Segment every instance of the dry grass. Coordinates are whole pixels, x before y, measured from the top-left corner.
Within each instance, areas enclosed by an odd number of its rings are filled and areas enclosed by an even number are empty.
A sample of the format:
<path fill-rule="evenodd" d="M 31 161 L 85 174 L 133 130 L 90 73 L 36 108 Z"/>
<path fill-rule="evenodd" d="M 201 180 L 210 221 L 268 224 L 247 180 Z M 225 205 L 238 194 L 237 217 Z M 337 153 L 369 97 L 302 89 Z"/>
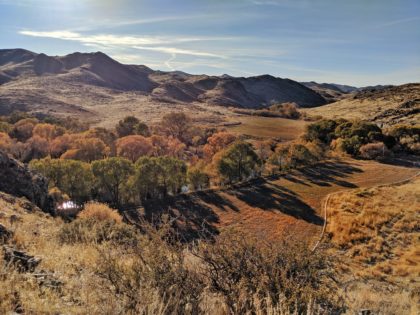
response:
<path fill-rule="evenodd" d="M 291 140 L 295 139 L 304 132 L 307 122 L 300 120 L 294 120 L 290 119 L 269 117 L 251 116 L 239 116 L 228 119 L 232 122 L 239 122 L 242 124 L 229 126 L 227 130 L 240 135 L 248 135 L 257 138 L 280 138 L 284 140 Z"/>
<path fill-rule="evenodd" d="M 329 220 L 327 231 L 334 246 L 332 253 L 343 257 L 340 268 L 347 274 L 351 274 L 357 279 L 372 282 L 379 281 L 379 285 L 364 285 L 363 290 L 356 287 L 348 289 L 349 299 L 355 305 L 356 309 L 365 305 L 371 309 L 376 309 L 384 314 L 410 314 L 410 308 L 416 304 L 413 299 L 419 299 L 420 276 L 419 224 L 420 220 L 420 180 L 418 177 L 410 183 L 370 189 L 362 189 L 332 196 L 328 209 Z M 391 287 L 393 294 L 389 293 Z"/>
<path fill-rule="evenodd" d="M 180 247 L 164 241 L 167 229 L 149 233 L 144 237 L 139 234 L 132 236 L 131 240 L 140 242 L 121 244 L 110 242 L 61 242 L 59 235 L 61 230 L 70 224 L 48 216 L 36 209 L 30 212 L 20 207 L 17 199 L 4 200 L 0 198 L 0 222 L 15 233 L 15 238 L 11 244 L 42 259 L 37 272 L 45 271 L 62 282 L 60 286 L 51 289 L 38 281 L 33 273 L 19 273 L 6 265 L 0 257 L 0 315 L 15 311 L 30 314 L 209 314 L 224 315 L 230 314 L 225 302 L 226 298 L 217 289 L 203 286 L 207 274 L 201 263 L 195 263 L 194 268 L 188 270 L 190 262 L 184 262 L 189 254 Z M 324 273 L 317 274 L 319 267 L 327 261 L 317 254 L 311 260 L 312 254 L 297 253 L 296 257 L 290 254 L 291 247 L 279 247 L 290 256 L 279 254 L 285 266 L 278 265 L 278 272 L 284 272 L 282 279 L 292 290 L 285 291 L 287 295 L 264 297 L 271 287 L 264 279 L 276 279 L 272 276 L 267 278 L 265 273 L 276 272 L 266 258 L 274 256 L 274 249 L 264 252 L 245 242 L 245 238 L 241 237 L 242 251 L 238 251 L 236 247 L 229 243 L 220 243 L 215 255 L 205 258 L 217 261 L 221 258 L 231 260 L 239 263 L 246 262 L 246 266 L 254 273 L 241 272 L 241 281 L 234 280 L 238 277 L 238 268 L 222 270 L 231 281 L 224 283 L 225 277 L 218 278 L 219 283 L 236 289 L 242 304 L 232 304 L 230 308 L 241 307 L 246 310 L 243 314 L 250 314 L 255 307 L 255 314 L 291 314 L 298 297 L 302 301 L 299 307 L 308 315 L 322 314 L 311 295 L 328 304 L 332 302 L 326 286 L 322 285 L 322 290 L 318 290 L 320 276 L 324 278 Z M 291 268 L 297 272 L 296 277 L 300 279 L 305 271 L 306 266 L 313 266 L 310 273 L 315 281 L 300 282 L 299 290 L 293 291 L 295 280 L 287 278 L 286 269 Z M 258 289 L 253 296 L 249 296 L 248 287 L 241 287 L 248 282 L 251 289 L 254 283 L 259 284 L 263 290 Z M 197 253 L 201 255 L 212 255 L 210 243 Z M 192 308 L 200 306 L 201 311 L 198 313 Z M 296 294 L 294 298 L 286 298 L 291 294 Z M 86 225 L 86 233 L 92 230 Z M 261 265 L 256 270 L 254 264 Z M 248 256 L 255 252 L 255 257 Z M 202 272 L 198 277 L 195 272 Z M 86 222 L 90 220 L 75 219 Z M 16 215 L 18 219 L 10 219 Z M 260 282 L 257 277 L 262 277 Z"/>
<path fill-rule="evenodd" d="M 262 240 L 278 240 L 290 235 L 300 239 L 316 241 L 322 228 L 323 216 L 321 206 L 323 200 L 327 194 L 352 188 L 369 187 L 406 178 L 415 173 L 415 169 L 383 164 L 373 161 L 358 161 L 350 159 L 346 160 L 332 160 L 327 163 L 311 167 L 306 170 L 296 170 L 286 176 L 259 181 L 251 185 L 218 191 L 210 191 L 206 193 L 199 193 L 172 199 L 167 203 L 154 203 L 145 207 L 147 213 L 156 213 L 160 210 L 164 212 L 168 211 L 182 218 L 181 227 L 200 226 L 204 221 L 220 232 L 232 230 L 240 231 L 246 234 L 258 237 Z"/>
<path fill-rule="evenodd" d="M 335 119 L 343 118 L 348 119 L 359 119 L 371 121 L 375 120 L 379 124 L 391 125 L 400 124 L 410 124 L 414 125 L 420 123 L 420 115 L 413 109 L 418 108 L 418 103 L 411 108 L 411 110 L 406 108 L 403 104 L 408 101 L 415 101 L 419 97 L 420 88 L 420 84 L 405 84 L 407 85 L 398 86 L 372 92 L 367 91 L 356 94 L 355 98 L 347 98 L 331 104 L 314 108 L 306 109 L 301 110 L 311 116 L 316 116 L 320 115 L 326 118 Z"/>
<path fill-rule="evenodd" d="M 117 223 L 121 223 L 122 221 L 122 217 L 118 212 L 118 211 L 109 207 L 105 204 L 94 202 L 90 202 L 85 205 L 83 210 L 78 214 L 78 217 L 84 219 L 94 219 L 98 221 L 105 221 L 109 220 L 113 221 Z"/>
<path fill-rule="evenodd" d="M 420 178 L 403 185 L 359 190 L 354 192 L 335 195 L 330 201 L 328 214 L 330 218 L 327 230 L 331 237 L 331 241 L 339 248 L 345 250 L 352 263 L 360 265 L 360 274 L 364 276 L 371 275 L 387 278 L 410 281 L 420 280 L 420 251 L 417 247 L 419 234 L 418 234 L 420 214 Z"/>

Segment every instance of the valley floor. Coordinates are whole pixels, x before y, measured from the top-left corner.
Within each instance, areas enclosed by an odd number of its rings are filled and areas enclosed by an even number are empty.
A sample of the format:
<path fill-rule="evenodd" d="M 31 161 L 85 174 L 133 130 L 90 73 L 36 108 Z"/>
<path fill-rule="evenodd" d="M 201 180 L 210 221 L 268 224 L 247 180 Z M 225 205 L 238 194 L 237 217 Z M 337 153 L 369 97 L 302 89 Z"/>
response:
<path fill-rule="evenodd" d="M 324 223 L 322 209 L 323 200 L 328 194 L 340 191 L 372 187 L 377 185 L 390 183 L 407 178 L 419 171 L 414 168 L 368 161 L 349 159 L 337 159 L 328 161 L 315 166 L 295 171 L 283 176 L 274 176 L 249 183 L 219 190 L 211 190 L 173 197 L 163 201 L 147 202 L 142 210 L 146 216 L 150 218 L 158 213 L 170 213 L 180 218 L 178 227 L 192 237 L 204 226 L 209 232 L 222 233 L 226 230 L 234 229 L 257 236 L 263 240 L 281 239 L 285 237 L 299 238 L 314 243 L 319 236 Z M 136 219 L 136 215 L 130 211 L 129 215 L 132 219 Z"/>

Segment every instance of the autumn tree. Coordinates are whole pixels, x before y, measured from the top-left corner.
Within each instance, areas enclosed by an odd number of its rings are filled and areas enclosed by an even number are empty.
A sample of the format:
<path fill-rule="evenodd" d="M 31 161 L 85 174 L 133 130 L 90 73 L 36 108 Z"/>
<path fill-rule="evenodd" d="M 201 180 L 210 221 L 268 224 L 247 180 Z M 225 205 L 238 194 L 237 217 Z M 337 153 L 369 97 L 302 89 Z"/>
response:
<path fill-rule="evenodd" d="M 150 139 L 144 137 L 140 135 L 131 135 L 118 139 L 116 143 L 117 155 L 128 159 L 133 162 L 137 161 L 141 156 L 147 156 L 151 155 L 153 151 L 153 147 L 151 143 Z"/>
<path fill-rule="evenodd" d="M 129 176 L 133 174 L 134 170 L 132 162 L 124 158 L 118 157 L 113 157 L 111 158 L 95 161 L 92 164 L 92 171 L 96 181 L 97 185 L 103 196 L 107 196 L 105 194 L 109 194 L 112 203 L 118 206 L 121 204 L 121 193 L 126 185 L 128 181 Z M 102 198 L 106 200 L 108 198 Z"/>
<path fill-rule="evenodd" d="M 11 132 L 13 128 L 13 125 L 5 121 L 0 121 L 0 132 L 4 133 L 8 133 L 7 134 Z"/>
<path fill-rule="evenodd" d="M 62 183 L 65 175 L 64 173 L 64 169 L 62 166 L 62 160 L 56 159 L 52 159 L 49 157 L 42 159 L 35 159 L 30 162 L 29 165 L 30 168 L 40 173 L 48 179 L 50 188 L 56 187 L 58 188 L 63 187 Z"/>
<path fill-rule="evenodd" d="M 38 159 L 43 158 L 47 156 L 49 152 L 49 143 L 47 139 L 39 136 L 35 135 L 26 141 L 26 152 L 25 157 L 22 161 L 28 162 L 33 159 Z"/>
<path fill-rule="evenodd" d="M 224 153 L 217 166 L 219 173 L 221 177 L 226 179 L 230 183 L 243 180 L 251 176 L 256 174 L 261 163 L 257 155 L 254 151 L 251 144 L 243 141 L 237 141 L 229 147 Z"/>
<path fill-rule="evenodd" d="M 70 150 L 66 151 L 60 158 L 67 159 L 74 159 L 89 162 L 96 160 L 102 159 L 106 157 L 110 154 L 110 150 L 103 141 L 97 138 L 80 138 L 73 143 Z"/>
<path fill-rule="evenodd" d="M 290 170 L 289 169 L 312 164 L 318 160 L 318 157 L 312 153 L 311 149 L 304 144 L 298 143 L 291 144 L 286 144 L 288 145 L 281 144 L 277 147 L 274 154 L 270 157 L 270 161 L 273 165 L 277 166 L 280 171 Z M 313 146 L 310 142 L 308 146 Z"/>
<path fill-rule="evenodd" d="M 116 152 L 115 142 L 117 138 L 117 135 L 112 131 L 108 129 L 100 127 L 96 127 L 88 130 L 82 135 L 86 138 L 97 138 L 103 141 L 110 150 L 110 154 L 111 156 L 115 156 Z"/>
<path fill-rule="evenodd" d="M 204 157 L 206 160 L 211 160 L 211 159 L 214 155 L 216 153 L 222 150 L 227 147 L 237 139 L 236 136 L 231 133 L 225 131 L 222 131 L 215 133 L 212 135 L 207 139 L 207 143 L 204 147 L 203 149 Z"/>
<path fill-rule="evenodd" d="M 33 118 L 28 118 L 20 120 L 19 121 L 15 123 L 13 128 L 10 134 L 13 138 L 15 138 L 19 141 L 25 141 L 31 137 L 32 137 L 34 128 L 38 122 L 38 120 Z"/>
<path fill-rule="evenodd" d="M 181 112 L 174 112 L 164 115 L 160 123 L 159 129 L 167 136 L 170 136 L 176 138 L 185 143 L 189 141 L 188 137 L 189 135 L 189 130 L 191 127 L 191 120 L 185 113 Z"/>
<path fill-rule="evenodd" d="M 35 126 L 33 130 L 33 136 L 37 136 L 47 140 L 48 141 L 50 141 L 54 139 L 59 136 L 63 135 L 65 133 L 65 129 L 62 127 L 47 123 L 42 123 L 35 125 Z"/>
<path fill-rule="evenodd" d="M 13 142 L 13 141 L 9 136 L 8 134 L 4 132 L 0 132 L 0 150 L 2 150 L 8 153 L 10 153 L 12 148 Z"/>
<path fill-rule="evenodd" d="M 76 140 L 80 138 L 80 136 L 75 134 L 68 134 L 66 133 L 61 136 L 56 137 L 55 139 L 51 141 L 50 146 L 50 152 L 51 156 L 55 158 L 59 158 L 62 155 L 67 151 L 71 149 Z"/>

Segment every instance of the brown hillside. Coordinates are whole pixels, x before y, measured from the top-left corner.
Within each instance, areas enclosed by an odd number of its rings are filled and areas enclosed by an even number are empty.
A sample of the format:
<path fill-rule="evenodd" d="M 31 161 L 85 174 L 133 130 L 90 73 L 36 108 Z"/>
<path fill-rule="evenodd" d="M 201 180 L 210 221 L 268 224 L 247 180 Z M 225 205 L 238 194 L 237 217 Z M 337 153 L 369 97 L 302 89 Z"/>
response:
<path fill-rule="evenodd" d="M 46 112 L 58 115 L 66 115 L 70 114 L 84 118 L 84 114 L 88 114 L 88 118 L 100 117 L 103 110 L 96 105 L 104 105 L 115 113 L 129 114 L 132 110 L 121 108 L 122 103 L 155 108 L 155 103 L 161 103 L 160 107 L 167 107 L 174 103 L 188 106 L 192 103 L 253 108 L 269 105 L 271 101 L 280 102 L 294 102 L 303 107 L 319 106 L 326 103 L 324 98 L 312 90 L 292 80 L 264 76 L 245 78 L 200 76 L 177 72 L 168 72 L 154 71 L 144 66 L 124 65 L 101 53 L 75 53 L 65 56 L 55 57 L 34 53 L 20 49 L 0 50 L 0 112 L 9 112 L 15 109 Z"/>
<path fill-rule="evenodd" d="M 366 89 L 356 93 L 354 96 L 325 106 L 313 108 L 306 110 L 309 115 L 320 115 L 327 118 L 363 119 L 373 121 L 383 125 L 391 125 L 403 123 L 410 124 L 420 124 L 420 83 L 414 83 L 398 86 L 388 87 L 377 89 Z"/>

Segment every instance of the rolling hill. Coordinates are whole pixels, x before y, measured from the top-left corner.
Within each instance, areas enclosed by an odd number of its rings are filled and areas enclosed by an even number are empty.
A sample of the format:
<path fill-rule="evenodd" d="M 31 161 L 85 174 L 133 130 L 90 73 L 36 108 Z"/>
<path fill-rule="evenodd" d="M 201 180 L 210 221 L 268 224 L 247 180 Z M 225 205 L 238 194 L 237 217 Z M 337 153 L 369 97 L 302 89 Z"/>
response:
<path fill-rule="evenodd" d="M 332 118 L 361 119 L 369 120 L 383 126 L 393 125 L 402 123 L 415 125 L 420 123 L 420 83 L 411 83 L 398 86 L 365 88 L 346 98 L 328 105 L 304 110 L 311 115 L 320 115 L 326 118 Z"/>
<path fill-rule="evenodd" d="M 121 104 L 133 104 L 133 107 L 143 106 L 152 111 L 157 103 L 166 107 L 172 104 L 204 104 L 250 108 L 260 108 L 273 102 L 294 102 L 303 107 L 312 107 L 326 104 L 326 100 L 318 93 L 293 80 L 277 78 L 267 75 L 245 78 L 225 76 L 192 75 L 178 71 L 172 72 L 155 71 L 145 66 L 121 64 L 101 52 L 91 53 L 74 53 L 64 56 L 49 56 L 32 52 L 22 49 L 2 49 L 0 53 L 0 114 L 9 112 L 15 109 L 61 115 L 74 115 L 86 118 L 94 119 L 101 115 L 104 109 L 101 105 L 105 105 L 107 110 L 111 109 L 114 113 L 124 111 Z M 125 108 L 127 114 L 134 110 Z"/>

